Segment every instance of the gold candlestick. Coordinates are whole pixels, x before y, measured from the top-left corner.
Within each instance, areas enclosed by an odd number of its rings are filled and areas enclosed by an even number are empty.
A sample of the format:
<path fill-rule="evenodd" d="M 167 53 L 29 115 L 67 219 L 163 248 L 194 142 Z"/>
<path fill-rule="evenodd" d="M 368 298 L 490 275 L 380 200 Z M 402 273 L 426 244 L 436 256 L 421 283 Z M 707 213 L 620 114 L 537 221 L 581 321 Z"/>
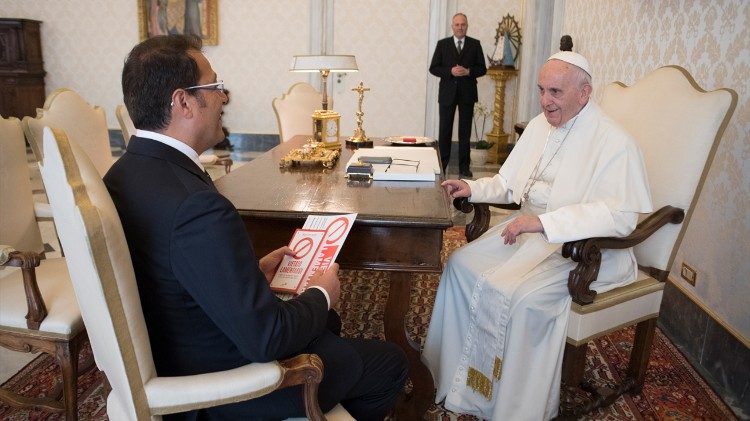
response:
<path fill-rule="evenodd" d="M 368 91 L 371 89 L 364 87 L 363 82 L 360 82 L 356 88 L 351 88 L 352 91 L 358 92 L 358 110 L 356 113 L 356 120 L 357 126 L 352 137 L 351 137 L 345 142 L 349 145 L 360 147 L 372 147 L 373 142 L 368 139 L 363 128 L 363 117 L 364 113 L 362 110 L 362 105 L 364 97 L 364 92 Z"/>

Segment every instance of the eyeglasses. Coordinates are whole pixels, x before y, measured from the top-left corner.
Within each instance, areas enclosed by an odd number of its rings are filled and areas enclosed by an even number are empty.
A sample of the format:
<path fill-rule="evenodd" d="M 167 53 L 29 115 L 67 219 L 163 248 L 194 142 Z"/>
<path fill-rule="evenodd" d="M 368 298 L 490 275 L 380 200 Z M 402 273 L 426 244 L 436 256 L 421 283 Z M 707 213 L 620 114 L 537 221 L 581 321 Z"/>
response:
<path fill-rule="evenodd" d="M 215 83 L 193 86 L 185 88 L 183 89 L 186 90 L 193 90 L 200 89 L 215 90 L 224 91 L 224 85 L 223 80 Z"/>

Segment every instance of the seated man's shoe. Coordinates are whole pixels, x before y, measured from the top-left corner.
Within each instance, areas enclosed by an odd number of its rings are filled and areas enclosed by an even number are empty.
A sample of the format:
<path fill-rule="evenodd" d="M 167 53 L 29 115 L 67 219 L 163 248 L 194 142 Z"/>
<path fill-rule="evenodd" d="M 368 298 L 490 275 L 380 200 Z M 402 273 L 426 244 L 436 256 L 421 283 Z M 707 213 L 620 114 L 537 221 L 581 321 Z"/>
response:
<path fill-rule="evenodd" d="M 471 178 L 473 177 L 473 173 L 469 170 L 464 170 L 459 172 L 461 177 Z"/>

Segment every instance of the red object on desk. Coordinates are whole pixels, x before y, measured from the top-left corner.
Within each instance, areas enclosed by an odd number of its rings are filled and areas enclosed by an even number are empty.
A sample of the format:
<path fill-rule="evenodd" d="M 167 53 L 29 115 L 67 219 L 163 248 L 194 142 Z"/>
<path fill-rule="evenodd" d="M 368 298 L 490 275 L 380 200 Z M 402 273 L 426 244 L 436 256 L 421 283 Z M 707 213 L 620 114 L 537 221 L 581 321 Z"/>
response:
<path fill-rule="evenodd" d="M 402 140 L 403 142 L 408 143 L 416 143 L 416 138 L 412 137 L 403 137 Z"/>

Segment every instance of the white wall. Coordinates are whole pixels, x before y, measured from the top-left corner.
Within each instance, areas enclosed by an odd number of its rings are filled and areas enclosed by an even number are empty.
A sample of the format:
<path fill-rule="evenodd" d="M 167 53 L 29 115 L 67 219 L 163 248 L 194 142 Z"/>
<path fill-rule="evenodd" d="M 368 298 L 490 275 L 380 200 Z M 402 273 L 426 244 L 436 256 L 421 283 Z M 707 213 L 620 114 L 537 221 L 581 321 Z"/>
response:
<path fill-rule="evenodd" d="M 118 127 L 114 114 L 114 107 L 122 101 L 120 78 L 125 56 L 138 40 L 138 32 L 135 1 L 110 1 L 88 0 L 66 1 L 44 0 L 2 0 L 0 4 L 0 17 L 33 19 L 42 21 L 41 36 L 44 67 L 47 72 L 45 80 L 47 94 L 58 88 L 70 88 L 78 92 L 92 104 L 101 106 L 106 110 L 109 127 Z"/>
<path fill-rule="evenodd" d="M 334 37 L 333 44 L 335 52 L 352 54 L 356 56 L 360 72 L 347 74 L 342 83 L 333 82 L 335 105 L 334 109 L 342 114 L 342 135 L 351 136 L 356 125 L 355 121 L 359 94 L 350 90 L 361 81 L 372 90 L 365 92 L 363 104 L 364 120 L 363 127 L 369 137 L 412 134 L 421 136 L 424 132 L 424 113 L 426 97 L 427 63 L 431 54 L 426 43 L 429 20 L 429 0 L 415 0 L 406 2 L 399 0 L 334 1 Z"/>

